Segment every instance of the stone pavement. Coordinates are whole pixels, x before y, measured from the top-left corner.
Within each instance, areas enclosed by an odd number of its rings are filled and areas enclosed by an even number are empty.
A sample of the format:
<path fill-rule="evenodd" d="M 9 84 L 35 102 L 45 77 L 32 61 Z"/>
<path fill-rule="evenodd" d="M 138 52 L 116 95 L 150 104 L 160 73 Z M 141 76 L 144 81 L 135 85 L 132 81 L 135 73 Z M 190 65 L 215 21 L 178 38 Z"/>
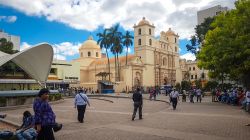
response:
<path fill-rule="evenodd" d="M 143 108 L 143 120 L 139 120 L 131 121 L 131 117 L 133 108 L 131 99 L 121 98 L 100 97 L 100 98 L 113 101 L 114 103 L 103 100 L 91 99 L 91 107 L 88 107 L 85 118 L 85 122 L 81 124 L 76 121 L 77 112 L 73 107 L 73 99 L 71 98 L 65 99 L 65 101 L 59 104 L 51 105 L 57 116 L 57 121 L 63 123 L 64 125 L 63 129 L 55 134 L 57 140 L 79 140 L 83 139 L 90 140 L 165 140 L 177 140 L 181 139 L 190 140 L 246 140 L 250 139 L 250 127 L 243 126 L 250 122 L 250 115 L 241 110 L 237 107 L 216 103 L 210 102 L 210 98 L 205 98 L 204 102 L 200 103 L 180 103 L 175 111 L 165 102 L 161 102 L 145 100 Z M 7 120 L 20 124 L 22 112 L 26 109 L 18 109 L 3 112 L 8 114 Z M 168 97 L 161 95 L 156 98 L 168 101 Z M 123 94 L 120 96 L 129 96 L 124 94 Z M 144 95 L 144 97 L 148 97 L 148 95 Z M 30 107 L 28 110 L 32 110 Z"/>

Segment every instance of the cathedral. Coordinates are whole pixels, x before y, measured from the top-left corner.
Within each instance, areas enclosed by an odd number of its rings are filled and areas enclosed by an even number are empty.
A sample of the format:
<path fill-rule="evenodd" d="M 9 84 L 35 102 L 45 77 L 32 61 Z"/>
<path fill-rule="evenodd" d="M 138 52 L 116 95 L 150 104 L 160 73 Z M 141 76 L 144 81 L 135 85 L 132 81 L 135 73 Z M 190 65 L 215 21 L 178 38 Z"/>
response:
<path fill-rule="evenodd" d="M 131 90 L 135 86 L 143 86 L 147 87 L 152 86 L 170 85 L 174 85 L 178 82 L 181 82 L 185 77 L 185 73 L 189 70 L 186 66 L 186 61 L 180 59 L 179 52 L 179 36 L 170 28 L 166 31 L 161 31 L 159 39 L 155 38 L 155 26 L 143 17 L 143 19 L 134 25 L 134 55 L 128 55 L 128 63 L 126 66 L 126 56 L 119 57 L 119 62 L 120 66 L 119 73 L 120 77 L 117 81 L 116 74 L 117 70 L 115 70 L 115 59 L 110 57 L 110 72 L 111 82 L 115 83 L 114 86 L 116 92 L 120 92 L 124 90 Z M 102 72 L 109 72 L 108 67 L 108 60 L 105 55 L 101 53 L 101 48 L 94 39 L 90 36 L 82 45 L 79 49 L 80 58 L 73 60 L 75 62 L 80 62 L 80 85 L 83 87 L 97 89 L 97 81 L 103 78 L 96 75 Z"/>

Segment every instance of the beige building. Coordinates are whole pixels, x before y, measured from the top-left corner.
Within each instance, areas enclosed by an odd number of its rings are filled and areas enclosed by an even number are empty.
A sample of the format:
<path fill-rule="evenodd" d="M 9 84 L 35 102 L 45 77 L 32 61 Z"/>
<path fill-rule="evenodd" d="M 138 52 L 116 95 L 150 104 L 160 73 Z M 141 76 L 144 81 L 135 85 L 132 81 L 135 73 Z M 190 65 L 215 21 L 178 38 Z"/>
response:
<path fill-rule="evenodd" d="M 185 59 L 181 59 L 180 62 L 182 69 L 183 67 L 182 72 L 182 76 L 184 81 L 185 80 L 193 82 L 196 80 L 202 79 L 200 80 L 204 81 L 208 81 L 209 79 L 208 74 L 208 70 L 206 70 L 198 68 L 197 63 L 197 61 L 192 61 L 190 60 L 186 61 Z"/>
<path fill-rule="evenodd" d="M 115 73 L 115 62 L 114 58 L 110 58 L 111 76 L 111 81 L 115 83 L 115 87 L 116 93 L 126 89 L 131 90 L 132 87 L 137 86 L 155 86 L 159 85 L 170 84 L 175 85 L 176 82 L 181 82 L 184 78 L 184 74 L 187 70 L 186 61 L 180 59 L 179 54 L 179 36 L 170 28 L 166 31 L 162 31 L 159 39 L 155 38 L 155 26 L 148 21 L 144 17 L 139 23 L 134 25 L 134 49 L 135 55 L 128 55 L 128 64 L 126 67 L 126 56 L 119 57 L 120 67 L 119 71 L 120 75 L 120 80 L 116 80 Z M 82 87 L 97 89 L 97 81 L 102 79 L 96 75 L 101 72 L 108 72 L 108 62 L 106 57 L 102 57 L 100 47 L 95 40 L 90 36 L 82 45 L 79 49 L 80 58 L 72 61 L 79 62 L 81 66 L 80 75 L 80 82 Z M 179 64 L 183 63 L 184 65 Z"/>

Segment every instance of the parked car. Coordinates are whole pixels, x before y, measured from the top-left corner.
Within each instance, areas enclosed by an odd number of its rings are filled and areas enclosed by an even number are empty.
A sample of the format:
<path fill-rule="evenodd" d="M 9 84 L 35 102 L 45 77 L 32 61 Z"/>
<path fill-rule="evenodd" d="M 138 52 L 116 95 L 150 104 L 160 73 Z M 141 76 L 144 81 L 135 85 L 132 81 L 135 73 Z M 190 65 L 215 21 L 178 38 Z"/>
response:
<path fill-rule="evenodd" d="M 165 94 L 167 97 L 168 93 L 169 95 L 172 90 L 172 86 L 170 85 L 162 85 L 161 87 L 160 85 L 160 90 L 161 94 Z"/>

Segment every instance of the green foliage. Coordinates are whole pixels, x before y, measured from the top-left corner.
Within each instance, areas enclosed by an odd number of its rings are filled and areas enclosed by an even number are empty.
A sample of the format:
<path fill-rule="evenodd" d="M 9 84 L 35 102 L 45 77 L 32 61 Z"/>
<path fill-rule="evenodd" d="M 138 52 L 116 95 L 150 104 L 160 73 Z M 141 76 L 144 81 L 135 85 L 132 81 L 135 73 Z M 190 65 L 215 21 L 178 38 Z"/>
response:
<path fill-rule="evenodd" d="M 216 81 L 208 81 L 205 86 L 206 87 L 204 87 L 206 91 L 211 91 L 211 90 L 216 88 L 217 87 L 219 83 Z"/>
<path fill-rule="evenodd" d="M 229 76 L 232 80 L 238 80 L 242 81 L 244 85 L 249 86 L 250 80 L 250 19 L 250 0 L 241 0 L 236 2 L 236 9 L 230 11 L 224 14 L 220 14 L 211 25 L 213 30 L 208 31 L 205 37 L 206 39 L 199 54 L 197 56 L 199 66 L 210 70 L 210 76 L 219 78 L 219 79 L 223 80 L 225 76 Z"/>
<path fill-rule="evenodd" d="M 199 80 L 195 80 L 195 82 L 196 88 L 200 88 L 201 90 L 202 86 L 200 78 Z"/>
<path fill-rule="evenodd" d="M 128 50 L 129 46 L 132 46 L 133 42 L 133 36 L 129 34 L 131 33 L 128 31 L 126 31 L 125 35 L 123 35 L 122 39 L 123 37 L 123 45 L 126 46 L 127 50 L 126 55 L 126 64 L 127 66 L 127 62 Z"/>
<path fill-rule="evenodd" d="M 110 64 L 108 54 L 108 48 L 115 56 L 115 77 L 119 79 L 115 79 L 118 80 L 120 80 L 120 74 L 119 54 L 121 54 L 123 51 L 123 46 L 126 46 L 128 51 L 128 49 L 130 45 L 131 46 L 133 42 L 133 40 L 132 42 L 133 36 L 127 31 L 124 36 L 119 30 L 119 26 L 118 24 L 108 29 L 105 29 L 103 33 L 98 33 L 97 35 L 99 38 L 98 43 L 98 45 L 99 43 L 101 48 L 105 48 L 108 59 L 109 74 L 110 72 Z M 127 64 L 127 58 L 128 52 L 127 50 L 126 57 L 126 66 Z M 109 79 L 110 81 L 110 77 L 109 75 Z"/>
<path fill-rule="evenodd" d="M 105 49 L 108 60 L 109 75 L 109 81 L 111 81 L 110 74 L 110 61 L 108 53 L 108 49 L 110 49 L 111 45 L 110 39 L 108 35 L 107 29 L 106 29 L 102 32 L 104 33 L 98 33 L 97 35 L 99 38 L 97 42 L 100 46 L 102 50 L 104 47 Z"/>
<path fill-rule="evenodd" d="M 182 89 L 188 91 L 186 90 L 190 90 L 191 86 L 191 82 L 189 81 L 182 81 L 181 83 L 181 87 Z"/>
<path fill-rule="evenodd" d="M 61 99 L 62 97 L 60 93 L 56 93 L 58 94 L 50 94 L 49 97 L 49 101 L 56 101 Z"/>
<path fill-rule="evenodd" d="M 214 20 L 214 18 L 209 17 L 205 19 L 204 22 L 199 25 L 196 26 L 195 30 L 196 34 L 191 36 L 190 42 L 191 44 L 192 45 L 188 44 L 186 45 L 187 51 L 189 51 L 194 54 L 200 53 L 199 52 L 200 47 L 203 42 L 205 38 L 205 36 L 208 31 L 213 29 L 214 28 L 210 26 L 211 24 Z"/>

